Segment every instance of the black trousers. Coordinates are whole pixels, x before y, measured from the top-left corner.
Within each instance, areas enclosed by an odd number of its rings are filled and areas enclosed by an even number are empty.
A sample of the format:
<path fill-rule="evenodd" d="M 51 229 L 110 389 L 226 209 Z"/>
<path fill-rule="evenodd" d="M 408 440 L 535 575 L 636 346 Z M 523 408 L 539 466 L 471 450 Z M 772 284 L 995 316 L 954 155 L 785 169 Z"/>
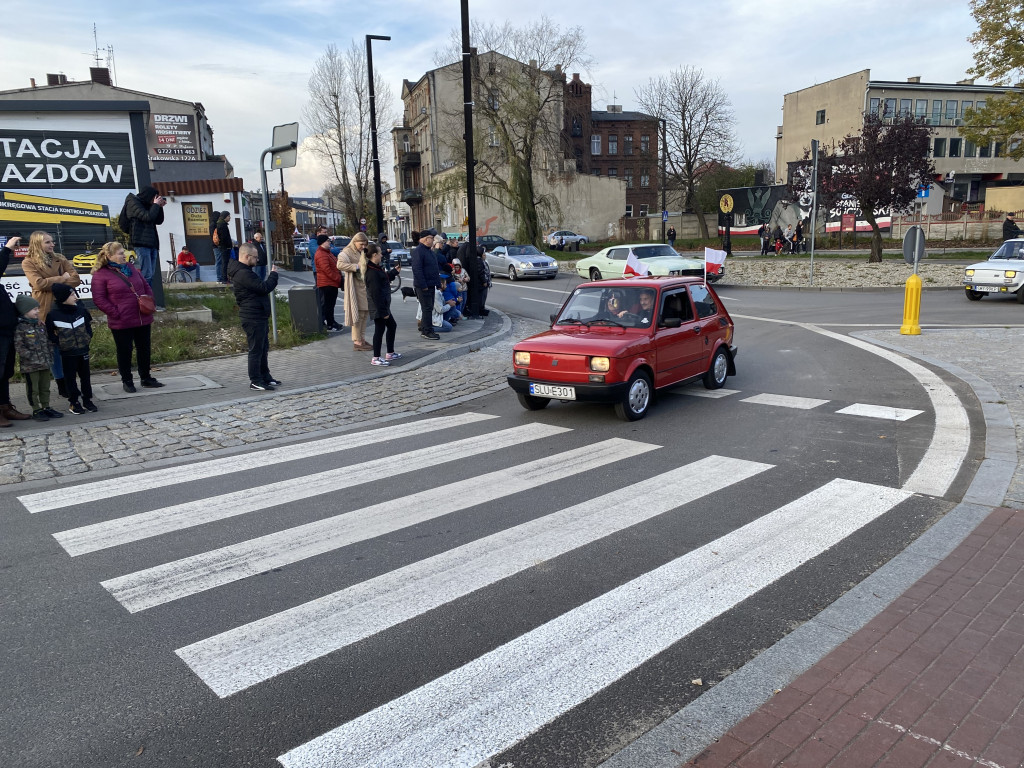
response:
<path fill-rule="evenodd" d="M 394 353 L 394 343 L 396 335 L 397 324 L 392 314 L 385 319 L 374 318 L 374 333 L 372 341 L 374 357 L 380 357 L 382 349 L 382 340 L 386 340 L 386 349 L 388 353 Z"/>
<path fill-rule="evenodd" d="M 9 386 L 10 379 L 13 377 L 15 368 L 15 351 L 13 335 L 0 334 L 0 405 L 11 405 Z"/>
<path fill-rule="evenodd" d="M 263 384 L 272 379 L 268 366 L 269 344 L 269 335 L 267 318 L 257 320 L 253 319 L 242 319 L 241 324 L 248 340 L 248 375 L 251 383 Z"/>
<path fill-rule="evenodd" d="M 65 386 L 67 393 L 67 398 L 71 403 L 78 402 L 80 397 L 90 401 L 94 395 L 91 384 L 90 359 L 88 354 L 80 355 L 66 354 L 62 352 L 61 357 L 64 375 Z"/>
<path fill-rule="evenodd" d="M 133 383 L 132 370 L 132 351 L 134 346 L 140 380 L 145 381 L 151 378 L 151 325 L 144 325 L 139 327 L 111 330 L 115 345 L 118 370 L 123 383 L 129 384 Z"/>
<path fill-rule="evenodd" d="M 432 316 L 434 304 L 434 287 L 425 287 L 427 288 L 415 287 L 417 298 L 420 304 L 422 317 L 419 326 L 420 333 L 428 334 L 433 332 L 432 320 Z"/>
<path fill-rule="evenodd" d="M 339 292 L 338 287 L 326 286 L 316 288 L 319 294 L 323 324 L 324 322 L 328 328 L 332 328 L 337 324 L 335 318 L 335 309 Z"/>

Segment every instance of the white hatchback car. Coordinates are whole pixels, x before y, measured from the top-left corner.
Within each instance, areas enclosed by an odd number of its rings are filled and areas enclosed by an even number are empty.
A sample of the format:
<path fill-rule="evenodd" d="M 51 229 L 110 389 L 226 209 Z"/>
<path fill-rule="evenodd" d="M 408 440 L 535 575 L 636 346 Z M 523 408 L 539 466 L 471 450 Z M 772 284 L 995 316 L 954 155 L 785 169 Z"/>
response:
<path fill-rule="evenodd" d="M 1002 295 L 1016 294 L 1017 302 L 1024 304 L 1024 237 L 1005 241 L 987 261 L 976 263 L 965 268 L 964 286 L 967 298 L 972 301 L 977 301 L 989 294 Z"/>

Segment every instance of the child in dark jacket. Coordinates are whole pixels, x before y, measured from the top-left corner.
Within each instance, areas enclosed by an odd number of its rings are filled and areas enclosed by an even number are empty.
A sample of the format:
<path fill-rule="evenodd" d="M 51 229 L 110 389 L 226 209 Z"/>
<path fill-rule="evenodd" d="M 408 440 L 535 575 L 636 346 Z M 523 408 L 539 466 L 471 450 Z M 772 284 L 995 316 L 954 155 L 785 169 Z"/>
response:
<path fill-rule="evenodd" d="M 46 318 L 46 327 L 49 337 L 59 350 L 64 368 L 66 389 L 70 413 L 78 415 L 99 410 L 92 402 L 92 391 L 89 361 L 89 347 L 92 335 L 91 314 L 83 307 L 79 306 L 77 293 L 67 285 L 55 283 L 52 287 L 54 303 Z"/>
<path fill-rule="evenodd" d="M 48 421 L 52 418 L 59 418 L 64 415 L 50 407 L 50 370 L 53 360 L 53 349 L 45 328 L 39 321 L 39 303 L 29 295 L 18 295 L 15 301 L 18 317 L 14 340 L 26 386 L 26 395 L 32 410 L 32 419 L 38 421 Z"/>

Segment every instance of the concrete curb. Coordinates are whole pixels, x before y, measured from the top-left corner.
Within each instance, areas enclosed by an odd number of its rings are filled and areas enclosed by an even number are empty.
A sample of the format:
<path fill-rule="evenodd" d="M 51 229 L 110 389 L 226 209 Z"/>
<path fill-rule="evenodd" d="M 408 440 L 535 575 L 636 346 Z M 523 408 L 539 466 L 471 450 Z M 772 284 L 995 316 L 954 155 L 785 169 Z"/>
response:
<path fill-rule="evenodd" d="M 796 286 L 791 285 L 785 286 L 763 286 L 720 284 L 714 284 L 715 289 L 777 291 L 820 292 L 853 293 L 905 293 L 905 286 L 882 286 L 872 287 L 860 286 L 838 287 Z M 963 286 L 931 286 L 922 288 L 922 292 L 963 291 Z"/>
<path fill-rule="evenodd" d="M 961 502 L 899 554 L 814 617 L 695 700 L 601 764 L 601 768 L 676 768 L 697 755 L 768 701 L 776 690 L 782 689 L 860 629 L 953 551 L 995 508 L 1001 506 L 1019 459 L 1013 424 L 1007 405 L 1000 403 L 998 393 L 987 381 L 954 365 L 913 354 L 900 347 L 870 338 L 862 339 L 874 344 L 929 363 L 967 382 L 982 405 L 986 429 L 985 456 Z"/>

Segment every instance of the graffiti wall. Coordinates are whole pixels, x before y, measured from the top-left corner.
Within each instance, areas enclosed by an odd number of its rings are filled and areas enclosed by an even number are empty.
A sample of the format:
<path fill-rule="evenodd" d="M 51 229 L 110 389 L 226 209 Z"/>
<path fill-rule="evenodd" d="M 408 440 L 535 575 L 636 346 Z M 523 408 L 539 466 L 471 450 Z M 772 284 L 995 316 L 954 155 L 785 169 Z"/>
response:
<path fill-rule="evenodd" d="M 806 227 L 810 219 L 811 199 L 810 192 L 794 197 L 786 184 L 718 190 L 719 195 L 730 194 L 734 201 L 734 224 L 731 230 L 732 235 L 756 234 L 763 223 L 773 230 L 777 224 L 784 230 L 788 224 L 795 226 L 798 221 L 803 221 Z M 870 231 L 870 225 L 863 219 L 857 200 L 851 196 L 845 195 L 826 212 L 818 210 L 819 226 L 821 217 L 825 219 L 824 226 L 827 232 L 839 231 L 842 214 L 853 213 L 857 216 L 857 231 Z M 883 231 L 891 226 L 890 211 L 878 211 L 877 220 Z M 724 234 L 724 228 L 719 226 L 719 235 Z"/>

